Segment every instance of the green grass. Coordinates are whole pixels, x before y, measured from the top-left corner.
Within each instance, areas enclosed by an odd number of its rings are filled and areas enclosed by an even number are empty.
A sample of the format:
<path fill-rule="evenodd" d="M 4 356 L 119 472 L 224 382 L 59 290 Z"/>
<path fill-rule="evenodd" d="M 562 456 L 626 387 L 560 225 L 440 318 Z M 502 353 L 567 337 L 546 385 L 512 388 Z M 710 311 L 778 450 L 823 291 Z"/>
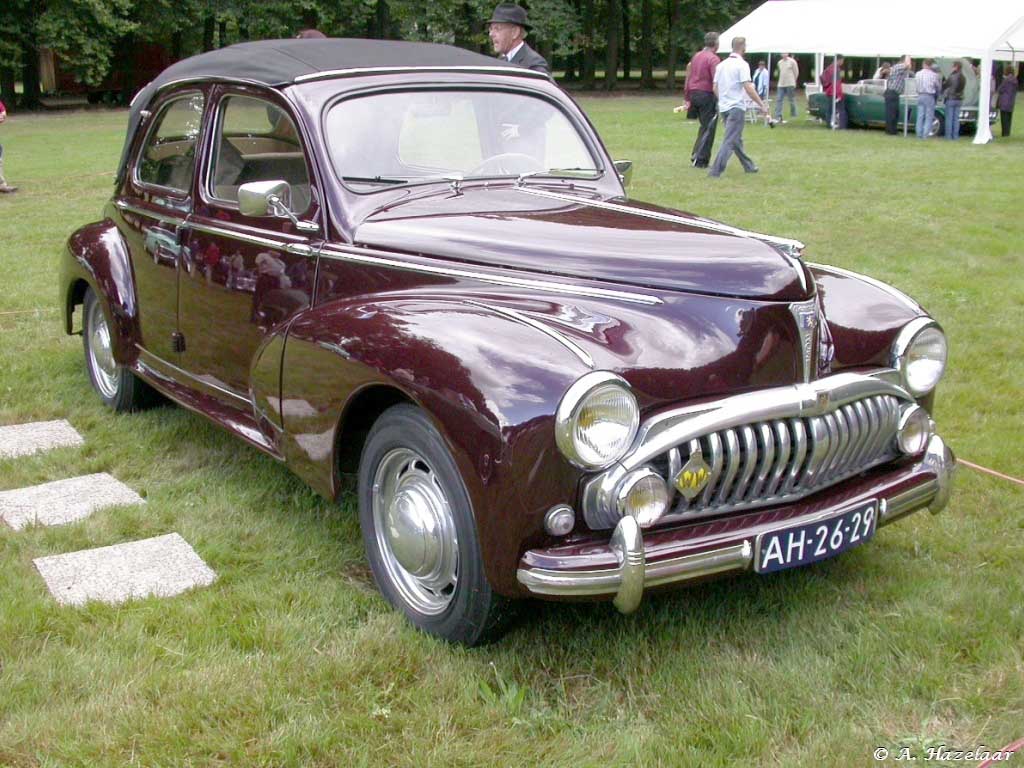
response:
<path fill-rule="evenodd" d="M 0 424 L 67 417 L 86 438 L 86 446 L 0 464 L 0 490 L 97 471 L 109 471 L 147 497 L 147 505 L 105 511 L 70 527 L 0 532 L 0 765 L 21 766 L 366 766 L 871 765 L 874 747 L 1001 746 L 1024 736 L 1024 490 L 963 469 L 950 508 L 937 518 L 923 513 L 882 531 L 872 544 L 820 565 L 767 578 L 738 578 L 647 599 L 635 616 L 621 617 L 608 605 L 531 605 L 514 631 L 496 645 L 470 651 L 413 632 L 378 596 L 366 567 L 351 497 L 338 507 L 315 496 L 288 472 L 196 416 L 170 406 L 126 417 L 103 410 L 87 386 L 79 338 L 63 336 L 55 309 L 57 252 L 73 228 L 96 218 L 110 191 L 126 113 L 95 112 L 12 118 L 0 131 L 17 196 L 0 197 Z M 936 407 L 939 426 L 961 457 L 1018 475 L 1024 474 L 1021 382 L 1024 378 L 1024 219 L 1019 212 L 1024 143 L 1019 137 L 987 146 L 895 139 L 876 131 L 834 134 L 802 121 L 773 130 L 748 126 L 746 142 L 762 173 L 746 177 L 735 162 L 716 183 L 687 164 L 696 127 L 670 112 L 676 97 L 581 99 L 614 155 L 636 161 L 634 196 L 806 241 L 808 257 L 886 279 L 914 296 L 944 324 L 951 342 L 951 364 Z M 32 567 L 32 558 L 171 532 L 179 531 L 220 575 L 214 586 L 172 599 L 73 609 L 57 607 Z"/>

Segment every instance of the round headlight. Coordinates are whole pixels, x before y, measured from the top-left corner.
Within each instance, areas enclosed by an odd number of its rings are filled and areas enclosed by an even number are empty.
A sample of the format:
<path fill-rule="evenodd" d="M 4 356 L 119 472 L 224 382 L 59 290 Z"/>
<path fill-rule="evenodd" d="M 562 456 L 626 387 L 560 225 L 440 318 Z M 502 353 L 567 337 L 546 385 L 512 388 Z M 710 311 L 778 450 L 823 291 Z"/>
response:
<path fill-rule="evenodd" d="M 900 418 L 897 436 L 897 443 L 900 450 L 905 454 L 914 455 L 924 450 L 932 435 L 932 421 L 926 410 L 916 405 L 911 405 L 904 410 Z"/>
<path fill-rule="evenodd" d="M 894 363 L 901 376 L 904 385 L 909 392 L 916 397 L 927 394 L 935 387 L 943 375 L 947 358 L 947 345 L 945 336 L 939 327 L 929 320 L 907 326 L 898 338 L 894 350 Z"/>
<path fill-rule="evenodd" d="M 636 399 L 625 380 L 610 372 L 593 372 L 583 376 L 572 385 L 562 399 L 556 415 L 556 442 L 562 453 L 575 465 L 588 470 L 605 469 L 623 456 L 632 443 L 639 426 L 639 409 Z"/>

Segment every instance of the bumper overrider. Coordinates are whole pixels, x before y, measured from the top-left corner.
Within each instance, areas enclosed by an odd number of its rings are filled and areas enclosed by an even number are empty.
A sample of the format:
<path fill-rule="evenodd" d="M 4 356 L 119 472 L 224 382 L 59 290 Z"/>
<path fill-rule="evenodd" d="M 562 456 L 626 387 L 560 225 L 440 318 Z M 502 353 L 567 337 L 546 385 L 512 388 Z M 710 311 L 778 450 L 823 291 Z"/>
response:
<path fill-rule="evenodd" d="M 619 612 L 630 613 L 638 608 L 645 590 L 753 570 L 758 537 L 787 529 L 829 519 L 859 504 L 876 503 L 879 528 L 925 507 L 935 514 L 948 505 L 956 459 L 941 437 L 931 434 L 922 453 L 876 466 L 798 500 L 707 519 L 682 519 L 676 524 L 643 531 L 635 518 L 627 515 L 618 520 L 609 540 L 574 542 L 543 549 L 530 549 L 522 555 L 517 573 L 518 581 L 529 593 L 553 599 L 612 599 Z"/>

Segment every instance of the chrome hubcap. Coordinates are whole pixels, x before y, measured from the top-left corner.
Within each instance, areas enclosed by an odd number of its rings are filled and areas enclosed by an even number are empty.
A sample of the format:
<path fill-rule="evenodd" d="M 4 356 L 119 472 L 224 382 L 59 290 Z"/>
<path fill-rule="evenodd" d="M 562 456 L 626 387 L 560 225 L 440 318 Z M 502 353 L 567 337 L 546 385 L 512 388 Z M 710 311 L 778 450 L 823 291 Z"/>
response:
<path fill-rule="evenodd" d="M 394 449 L 384 457 L 375 472 L 372 504 L 377 545 L 391 580 L 407 603 L 421 613 L 435 616 L 448 607 L 454 595 L 458 572 L 458 543 L 449 502 L 437 476 L 423 457 L 411 449 Z"/>
<path fill-rule="evenodd" d="M 94 302 L 91 306 L 89 314 L 85 319 L 85 332 L 89 340 L 88 360 L 97 388 L 105 398 L 113 398 L 117 393 L 117 365 L 113 358 L 111 334 L 107 321 L 98 302 Z"/>

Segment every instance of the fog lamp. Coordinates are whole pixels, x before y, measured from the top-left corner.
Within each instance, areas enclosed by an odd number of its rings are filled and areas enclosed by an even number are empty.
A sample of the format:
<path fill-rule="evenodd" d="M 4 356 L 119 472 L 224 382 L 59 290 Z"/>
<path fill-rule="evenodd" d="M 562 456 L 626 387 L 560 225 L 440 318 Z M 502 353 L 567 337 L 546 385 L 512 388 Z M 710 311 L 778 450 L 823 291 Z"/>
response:
<path fill-rule="evenodd" d="M 650 467 L 643 467 L 627 474 L 620 484 L 617 499 L 618 510 L 621 516 L 632 516 L 643 529 L 656 523 L 668 509 L 670 497 L 667 485 L 664 479 Z"/>
<path fill-rule="evenodd" d="M 932 424 L 931 417 L 925 409 L 915 405 L 910 405 L 901 414 L 897 436 L 897 443 L 900 450 L 904 453 L 910 455 L 918 454 L 923 451 L 932 435 Z"/>

